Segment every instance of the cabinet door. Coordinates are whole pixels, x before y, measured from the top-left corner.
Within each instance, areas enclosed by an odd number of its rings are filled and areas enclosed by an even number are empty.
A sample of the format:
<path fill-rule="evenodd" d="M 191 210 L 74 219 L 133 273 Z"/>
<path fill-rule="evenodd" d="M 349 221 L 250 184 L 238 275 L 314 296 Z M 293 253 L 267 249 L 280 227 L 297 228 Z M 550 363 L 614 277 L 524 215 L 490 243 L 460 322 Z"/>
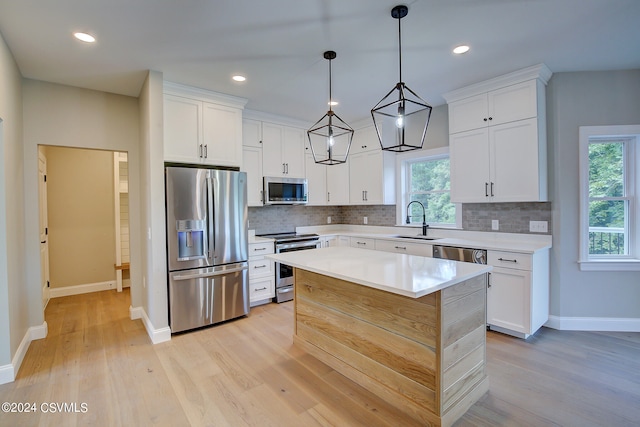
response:
<path fill-rule="evenodd" d="M 243 146 L 243 161 L 241 170 L 247 173 L 247 198 L 248 206 L 263 206 L 263 184 L 262 161 L 262 148 L 249 146 Z"/>
<path fill-rule="evenodd" d="M 286 176 L 294 178 L 305 178 L 305 131 L 297 128 L 285 127 L 282 154 L 282 159 L 285 165 Z"/>
<path fill-rule="evenodd" d="M 487 109 L 487 94 L 481 94 L 450 103 L 448 107 L 449 115 L 449 133 L 455 133 L 485 127 L 489 125 L 489 115 Z"/>
<path fill-rule="evenodd" d="M 490 172 L 489 153 L 488 130 L 486 128 L 450 135 L 450 168 L 451 202 L 489 202 L 490 187 L 489 182 Z"/>
<path fill-rule="evenodd" d="M 202 109 L 203 135 L 203 162 L 212 165 L 233 166 L 240 167 L 242 162 L 242 114 L 240 109 L 205 102 Z"/>
<path fill-rule="evenodd" d="M 199 163 L 201 158 L 199 156 L 201 148 L 201 112 L 202 102 L 172 95 L 164 95 L 164 160 L 186 163 Z"/>
<path fill-rule="evenodd" d="M 531 272 L 520 270 L 495 267 L 490 275 L 489 286 L 487 293 L 487 323 L 514 331 L 527 334 L 531 333 L 530 316 L 530 294 Z"/>
<path fill-rule="evenodd" d="M 349 205 L 349 159 L 347 163 L 329 166 L 325 166 L 326 170 L 327 204 L 331 205 Z"/>
<path fill-rule="evenodd" d="M 327 166 L 315 163 L 312 154 L 306 154 L 306 175 L 308 182 L 308 205 L 327 205 L 327 189 L 326 184 Z"/>
<path fill-rule="evenodd" d="M 525 82 L 508 86 L 488 93 L 488 111 L 491 118 L 490 125 L 496 125 L 531 118 L 537 116 L 537 84 L 536 80 L 532 80 Z"/>
<path fill-rule="evenodd" d="M 243 119 L 242 124 L 242 146 L 262 147 L 262 125 L 260 121 L 256 120 L 247 119 Z"/>
<path fill-rule="evenodd" d="M 380 145 L 376 130 L 374 126 L 369 126 L 355 131 L 353 136 L 352 143 L 350 148 L 349 155 L 357 154 L 361 152 L 373 150 L 380 149 Z"/>
<path fill-rule="evenodd" d="M 541 194 L 538 154 L 538 143 L 537 120 L 533 118 L 491 127 L 489 130 L 491 174 L 490 182 L 494 184 L 492 201 L 497 202 L 539 201 L 547 194 Z"/>
<path fill-rule="evenodd" d="M 264 122 L 262 123 L 263 167 L 263 172 L 264 176 L 283 176 L 285 173 L 285 167 L 282 158 L 284 131 L 282 126 Z"/>
<path fill-rule="evenodd" d="M 365 190 L 367 186 L 367 175 L 369 167 L 367 164 L 367 157 L 365 153 L 356 154 L 350 155 L 349 185 L 350 201 L 351 204 L 365 204 Z"/>

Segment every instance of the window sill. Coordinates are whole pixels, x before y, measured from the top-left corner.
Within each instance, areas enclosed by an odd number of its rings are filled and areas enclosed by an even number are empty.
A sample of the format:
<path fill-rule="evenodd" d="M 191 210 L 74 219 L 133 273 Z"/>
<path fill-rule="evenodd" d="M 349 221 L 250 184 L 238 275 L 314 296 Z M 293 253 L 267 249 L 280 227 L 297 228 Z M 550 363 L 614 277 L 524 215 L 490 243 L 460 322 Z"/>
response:
<path fill-rule="evenodd" d="M 617 260 L 599 260 L 579 261 L 579 267 L 581 271 L 640 271 L 640 259 L 619 259 Z"/>

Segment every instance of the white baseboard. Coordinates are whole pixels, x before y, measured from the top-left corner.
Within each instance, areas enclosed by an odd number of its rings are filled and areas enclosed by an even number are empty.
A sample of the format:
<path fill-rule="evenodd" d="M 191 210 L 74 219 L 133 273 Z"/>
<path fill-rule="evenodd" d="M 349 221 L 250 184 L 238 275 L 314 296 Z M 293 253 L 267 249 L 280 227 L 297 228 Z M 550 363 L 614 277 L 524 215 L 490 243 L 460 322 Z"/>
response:
<path fill-rule="evenodd" d="M 171 339 L 171 331 L 169 327 L 166 327 L 158 329 L 154 328 L 143 307 L 130 307 L 130 318 L 133 320 L 138 319 L 142 319 L 143 323 L 148 334 L 153 344 L 156 344 L 172 340 Z"/>
<path fill-rule="evenodd" d="M 46 338 L 48 331 L 48 326 L 46 320 L 42 325 L 29 328 L 22 340 L 12 360 L 12 364 L 1 366 L 0 369 L 0 385 L 14 381 L 16 375 L 19 370 L 30 344 L 34 340 Z"/>
<path fill-rule="evenodd" d="M 563 317 L 550 315 L 548 320 L 544 326 L 555 329 L 562 330 L 587 331 L 631 332 L 640 332 L 640 318 L 607 318 L 585 317 Z"/>
<path fill-rule="evenodd" d="M 79 285 L 62 287 L 54 288 L 50 288 L 49 292 L 50 298 L 62 297 L 64 296 L 77 295 L 87 293 L 116 289 L 116 281 L 108 281 L 106 282 L 101 282 L 89 284 L 83 284 Z"/>

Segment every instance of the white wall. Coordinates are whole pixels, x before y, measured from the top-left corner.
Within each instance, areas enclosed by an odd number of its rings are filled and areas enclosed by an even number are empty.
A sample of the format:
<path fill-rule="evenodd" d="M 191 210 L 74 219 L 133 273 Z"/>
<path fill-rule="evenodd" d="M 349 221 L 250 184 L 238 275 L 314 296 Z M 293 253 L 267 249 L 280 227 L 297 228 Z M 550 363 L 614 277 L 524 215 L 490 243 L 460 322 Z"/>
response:
<path fill-rule="evenodd" d="M 142 203 L 140 237 L 142 244 L 142 256 L 144 267 L 143 275 L 142 306 L 152 325 L 146 324 L 154 343 L 170 339 L 170 331 L 168 325 L 168 318 L 165 221 L 163 140 L 163 78 L 161 73 L 150 71 L 141 91 L 139 102 L 140 126 L 141 130 L 140 145 L 141 156 L 138 163 L 142 180 Z M 130 170 L 136 163 L 130 161 Z"/>
<path fill-rule="evenodd" d="M 640 272 L 592 272 L 580 271 L 577 263 L 579 245 L 578 126 L 603 125 L 621 125 L 640 124 L 640 70 L 623 71 L 558 73 L 553 75 L 547 89 L 547 124 L 548 128 L 550 195 L 552 201 L 553 247 L 551 254 L 551 315 L 566 318 L 640 318 Z"/>
<path fill-rule="evenodd" d="M 30 305 L 33 297 L 36 304 L 41 304 L 40 292 L 34 295 L 24 285 L 27 266 L 24 249 L 24 239 L 25 223 L 24 218 L 23 134 L 23 121 L 21 87 L 21 76 L 16 64 L 4 40 L 0 34 L 0 383 L 6 382 L 6 378 L 13 375 L 13 370 L 9 367 L 16 352 L 31 323 L 30 315 L 35 311 Z M 36 253 L 35 264 L 39 266 L 39 253 Z"/>
<path fill-rule="evenodd" d="M 83 148 L 89 148 L 128 152 L 131 163 L 139 164 L 139 129 L 138 100 L 135 98 L 26 79 L 23 83 L 24 118 L 25 224 L 26 255 L 31 265 L 39 265 L 38 206 L 38 192 L 37 179 L 38 173 L 37 144 Z M 140 177 L 137 168 L 130 168 L 131 248 L 131 290 L 132 307 L 140 305 L 140 295 L 136 288 L 141 283 L 140 244 Z M 40 268 L 28 268 L 24 285 L 29 294 L 29 325 L 41 325 L 44 319 L 40 299 Z"/>

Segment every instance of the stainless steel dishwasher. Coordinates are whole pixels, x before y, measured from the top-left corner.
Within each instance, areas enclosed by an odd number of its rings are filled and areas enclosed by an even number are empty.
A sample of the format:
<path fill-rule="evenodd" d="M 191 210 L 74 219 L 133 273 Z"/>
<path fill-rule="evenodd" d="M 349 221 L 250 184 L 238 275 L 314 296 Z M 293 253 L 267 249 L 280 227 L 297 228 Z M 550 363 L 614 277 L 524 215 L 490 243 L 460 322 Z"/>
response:
<path fill-rule="evenodd" d="M 438 245 L 433 245 L 433 258 L 437 258 L 481 264 L 487 264 L 487 251 L 483 249 L 464 248 Z"/>

